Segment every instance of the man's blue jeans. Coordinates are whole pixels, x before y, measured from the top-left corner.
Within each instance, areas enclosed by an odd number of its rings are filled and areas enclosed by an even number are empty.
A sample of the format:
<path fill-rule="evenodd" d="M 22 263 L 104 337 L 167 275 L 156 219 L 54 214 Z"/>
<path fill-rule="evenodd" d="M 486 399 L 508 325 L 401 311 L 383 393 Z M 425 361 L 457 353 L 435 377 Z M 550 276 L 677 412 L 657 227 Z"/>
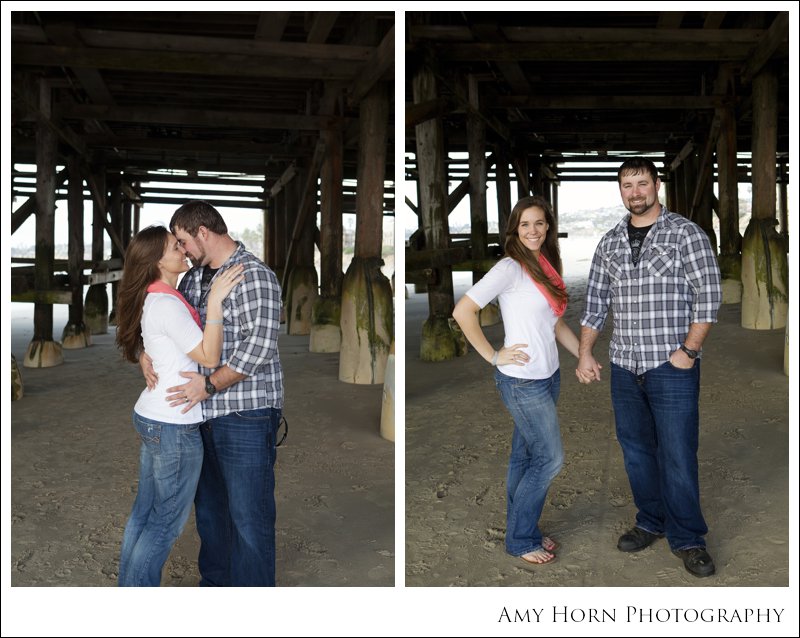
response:
<path fill-rule="evenodd" d="M 198 562 L 202 586 L 275 586 L 275 530 L 276 510 L 274 496 L 274 466 L 276 455 L 276 433 L 281 415 L 280 409 L 264 408 L 233 413 L 206 421 L 201 427 L 205 456 L 195 501 L 197 529 L 201 539 L 201 547 Z"/>
<path fill-rule="evenodd" d="M 672 550 L 706 546 L 704 537 L 708 530 L 700 508 L 697 453 L 698 449 L 700 360 L 696 360 L 692 369 L 679 369 L 667 362 L 638 376 L 615 364 L 611 363 L 611 395 L 615 414 L 617 438 L 623 450 L 624 463 L 637 509 L 636 526 L 651 533 L 666 535 Z"/>
<path fill-rule="evenodd" d="M 159 586 L 163 567 L 189 516 L 203 461 L 203 447 L 199 431 L 199 424 L 177 424 L 160 422 L 145 418 L 133 412 L 133 422 L 141 440 L 138 490 L 133 507 L 125 528 L 121 550 L 118 581 L 120 586 Z"/>
<path fill-rule="evenodd" d="M 510 377 L 497 370 L 495 374 L 496 385 L 506 406 L 515 421 L 507 479 L 507 520 L 505 542 L 507 552 L 514 556 L 519 556 L 540 548 L 543 536 L 538 524 L 550 485 L 561 469 L 563 462 L 563 454 L 556 405 L 560 390 L 560 371 L 556 371 L 550 378 L 533 380 Z"/>

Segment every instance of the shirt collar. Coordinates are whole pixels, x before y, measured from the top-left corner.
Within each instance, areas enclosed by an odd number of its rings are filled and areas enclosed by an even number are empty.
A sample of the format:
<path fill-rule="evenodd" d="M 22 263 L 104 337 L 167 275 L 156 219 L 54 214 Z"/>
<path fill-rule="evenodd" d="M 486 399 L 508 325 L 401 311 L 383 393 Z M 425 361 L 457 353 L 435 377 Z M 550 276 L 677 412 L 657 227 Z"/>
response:
<path fill-rule="evenodd" d="M 616 235 L 624 235 L 626 238 L 628 233 L 627 229 L 629 221 L 631 218 L 631 214 L 629 211 L 615 227 L 612 232 Z M 653 225 L 654 225 L 656 229 L 660 229 L 667 225 L 668 222 L 667 217 L 668 209 L 663 205 L 661 205 L 661 211 Z"/>

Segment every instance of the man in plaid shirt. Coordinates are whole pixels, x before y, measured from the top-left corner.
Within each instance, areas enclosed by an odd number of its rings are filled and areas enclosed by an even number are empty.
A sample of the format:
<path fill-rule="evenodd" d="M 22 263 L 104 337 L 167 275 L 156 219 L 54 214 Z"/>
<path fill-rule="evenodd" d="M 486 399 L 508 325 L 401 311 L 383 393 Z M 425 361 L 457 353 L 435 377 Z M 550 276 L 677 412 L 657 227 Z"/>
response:
<path fill-rule="evenodd" d="M 197 309 L 205 326 L 206 296 L 216 273 L 236 264 L 244 264 L 244 279 L 223 303 L 223 345 L 219 368 L 212 370 L 201 368 L 198 373 L 181 373 L 190 379 L 186 384 L 168 389 L 171 405 L 186 404 L 185 411 L 201 401 L 205 420 L 201 428 L 204 447 L 204 461 L 195 499 L 196 520 L 201 546 L 198 562 L 202 586 L 275 586 L 275 533 L 274 466 L 276 454 L 276 435 L 283 404 L 283 381 L 278 349 L 278 340 L 281 291 L 276 276 L 267 266 L 228 235 L 225 222 L 214 207 L 204 201 L 191 201 L 178 208 L 169 223 L 183 251 L 195 266 L 182 279 L 178 289 L 190 304 Z"/>
<path fill-rule="evenodd" d="M 628 553 L 642 550 L 665 535 L 673 553 L 682 559 L 687 570 L 697 577 L 711 576 L 716 568 L 707 550 L 704 537 L 708 530 L 700 508 L 697 455 L 699 426 L 698 408 L 701 347 L 716 317 L 721 300 L 720 274 L 716 258 L 705 231 L 691 221 L 666 209 L 657 201 L 660 183 L 654 163 L 641 156 L 624 161 L 617 174 L 622 201 L 630 213 L 600 240 L 591 267 L 583 316 L 577 377 L 584 384 L 600 379 L 600 368 L 591 351 L 605 323 L 609 308 L 613 308 L 613 331 L 610 344 L 611 390 L 617 434 L 637 511 L 635 526 L 620 537 L 617 548 Z"/>

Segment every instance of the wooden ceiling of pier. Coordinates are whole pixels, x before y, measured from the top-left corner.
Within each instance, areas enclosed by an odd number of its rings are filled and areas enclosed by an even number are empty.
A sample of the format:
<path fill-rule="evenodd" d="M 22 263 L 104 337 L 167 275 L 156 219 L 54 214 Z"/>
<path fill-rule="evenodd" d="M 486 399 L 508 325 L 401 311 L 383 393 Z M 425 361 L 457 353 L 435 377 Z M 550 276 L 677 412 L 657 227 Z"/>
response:
<path fill-rule="evenodd" d="M 78 152 L 89 162 L 104 162 L 108 168 L 134 176 L 159 169 L 196 173 L 264 175 L 267 191 L 294 163 L 310 163 L 321 129 L 341 125 L 345 139 L 344 178 L 356 178 L 359 102 L 378 81 L 385 84 L 392 104 L 394 68 L 394 12 L 15 12 L 11 13 L 12 99 L 12 162 L 35 164 L 35 128 L 42 107 L 37 86 L 41 78 L 53 88 L 51 123 L 57 129 L 62 152 Z M 393 137 L 391 133 L 386 175 L 393 180 Z"/>
<path fill-rule="evenodd" d="M 789 36 L 788 13 L 766 12 L 406 12 L 406 151 L 414 154 L 414 125 L 435 113 L 443 118 L 448 151 L 466 152 L 467 77 L 475 77 L 490 141 L 507 140 L 514 146 L 553 159 L 574 153 L 616 157 L 630 153 L 676 155 L 689 141 L 699 145 L 708 136 L 717 106 L 732 104 L 737 118 L 738 151 L 750 152 L 752 133 L 752 77 L 767 64 L 776 69 L 778 80 L 778 153 L 786 156 L 789 148 Z M 437 77 L 440 97 L 435 104 L 413 105 L 411 78 L 422 63 L 431 67 Z"/>

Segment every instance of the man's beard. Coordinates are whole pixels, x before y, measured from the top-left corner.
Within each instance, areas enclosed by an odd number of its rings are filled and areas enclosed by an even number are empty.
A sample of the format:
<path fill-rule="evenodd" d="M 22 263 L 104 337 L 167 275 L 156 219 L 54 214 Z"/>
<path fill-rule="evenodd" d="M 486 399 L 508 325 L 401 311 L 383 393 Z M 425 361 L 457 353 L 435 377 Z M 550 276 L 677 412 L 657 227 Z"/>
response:
<path fill-rule="evenodd" d="M 632 204 L 628 203 L 626 207 L 632 215 L 641 216 L 649 212 L 653 207 L 656 202 L 655 201 L 649 202 L 646 200 L 641 203 L 637 204 Z"/>

